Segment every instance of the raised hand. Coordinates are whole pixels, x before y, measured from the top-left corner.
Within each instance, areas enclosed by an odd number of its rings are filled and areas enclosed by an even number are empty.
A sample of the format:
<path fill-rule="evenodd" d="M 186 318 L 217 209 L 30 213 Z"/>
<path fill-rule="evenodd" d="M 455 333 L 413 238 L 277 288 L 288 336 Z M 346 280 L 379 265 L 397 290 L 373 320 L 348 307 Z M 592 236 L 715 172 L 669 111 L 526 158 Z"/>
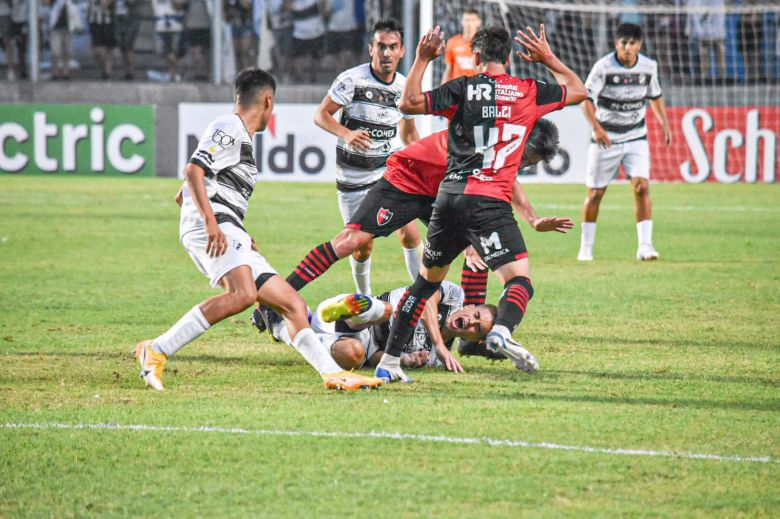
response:
<path fill-rule="evenodd" d="M 439 26 L 435 26 L 435 27 L 422 36 L 417 48 L 417 57 L 422 60 L 427 61 L 431 61 L 441 55 L 445 51 L 444 35 Z"/>
<path fill-rule="evenodd" d="M 546 39 L 544 23 L 539 26 L 539 34 L 538 36 L 530 26 L 526 27 L 525 31 L 518 31 L 514 41 L 526 49 L 526 52 L 521 51 L 517 51 L 517 55 L 526 61 L 533 62 L 543 62 L 554 55 L 549 44 Z"/>

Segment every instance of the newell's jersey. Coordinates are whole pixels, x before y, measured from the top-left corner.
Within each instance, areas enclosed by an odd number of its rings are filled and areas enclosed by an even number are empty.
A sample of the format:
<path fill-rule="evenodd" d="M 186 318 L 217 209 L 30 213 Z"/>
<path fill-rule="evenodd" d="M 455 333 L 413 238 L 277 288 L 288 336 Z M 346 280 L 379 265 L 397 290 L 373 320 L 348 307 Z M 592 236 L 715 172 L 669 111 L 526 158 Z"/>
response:
<path fill-rule="evenodd" d="M 386 83 L 378 79 L 368 63 L 345 71 L 337 77 L 328 92 L 333 101 L 342 106 L 340 123 L 351 130 L 363 129 L 367 131 L 371 138 L 371 145 L 367 151 L 358 150 L 346 145 L 343 139 L 339 139 L 337 145 L 337 163 L 339 167 L 336 173 L 337 181 L 356 186 L 372 183 L 378 180 L 384 172 L 387 159 L 393 152 L 403 147 L 399 132 L 399 123 L 402 117 L 407 118 L 397 108 L 407 79 L 398 72 L 391 83 Z"/>
<path fill-rule="evenodd" d="M 463 308 L 464 292 L 460 285 L 444 280 L 440 287 L 441 300 L 438 306 L 438 323 L 440 328 L 451 314 Z M 437 365 L 435 350 L 431 340 L 422 322 L 419 321 L 410 342 L 405 345 L 403 352 L 408 353 L 424 350 L 430 353 L 429 365 Z M 390 329 L 394 320 L 394 315 L 387 322 L 373 327 L 374 339 L 381 350 L 385 348 Z M 402 287 L 383 294 L 378 298 L 389 303 L 395 309 L 408 287 Z"/>
<path fill-rule="evenodd" d="M 624 67 L 613 52 L 595 63 L 585 83 L 589 98 L 595 105 L 597 118 L 613 143 L 619 143 L 646 138 L 647 132 L 645 121 L 647 99 L 655 99 L 661 97 L 662 93 L 658 78 L 658 67 L 655 61 L 641 54 L 633 67 Z"/>
<path fill-rule="evenodd" d="M 520 164 L 526 140 L 536 121 L 544 115 L 565 106 L 566 89 L 558 84 L 550 84 L 530 78 L 519 79 L 506 74 L 496 75 L 480 74 L 475 76 L 457 78 L 425 94 L 426 112 L 449 118 L 448 153 L 447 171 L 439 192 L 487 196 L 510 202 L 512 186 Z"/>
<path fill-rule="evenodd" d="M 257 171 L 254 158 L 253 140 L 238 115 L 232 114 L 217 118 L 208 126 L 189 162 L 201 167 L 205 172 L 205 181 L 206 189 L 212 208 L 219 223 L 231 222 L 242 228 L 248 202 L 254 188 Z M 180 235 L 204 226 L 203 220 L 193 201 L 186 191 L 181 210 Z"/>
<path fill-rule="evenodd" d="M 423 195 L 435 198 L 447 168 L 447 130 L 442 130 L 417 141 L 394 153 L 387 159 L 387 169 L 383 177 L 394 186 L 403 192 L 416 195 Z"/>

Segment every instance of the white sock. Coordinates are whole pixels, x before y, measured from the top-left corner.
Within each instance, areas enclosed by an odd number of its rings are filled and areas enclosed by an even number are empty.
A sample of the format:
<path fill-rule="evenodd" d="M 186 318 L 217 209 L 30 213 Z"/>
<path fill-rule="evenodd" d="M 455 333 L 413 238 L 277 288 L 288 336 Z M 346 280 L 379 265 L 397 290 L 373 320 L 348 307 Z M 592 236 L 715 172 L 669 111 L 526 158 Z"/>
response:
<path fill-rule="evenodd" d="M 636 224 L 637 228 L 638 241 L 639 245 L 652 245 L 652 227 L 653 229 L 652 220 L 648 220 L 641 221 Z"/>
<path fill-rule="evenodd" d="M 356 261 L 354 257 L 350 256 L 350 263 L 354 281 L 356 286 L 356 291 L 361 294 L 366 295 L 370 295 L 371 293 L 370 274 L 371 266 L 371 256 L 363 262 Z"/>
<path fill-rule="evenodd" d="M 384 301 L 371 297 L 370 298 L 371 306 L 364 312 L 356 316 L 346 319 L 346 323 L 353 329 L 359 329 L 365 324 L 380 320 L 384 316 L 386 309 L 386 304 Z"/>
<path fill-rule="evenodd" d="M 169 357 L 173 355 L 180 349 L 196 339 L 210 328 L 210 325 L 199 308 L 199 306 L 195 306 L 167 331 L 153 341 L 152 346 L 155 351 L 163 353 Z"/>
<path fill-rule="evenodd" d="M 317 372 L 321 375 L 328 373 L 336 373 L 342 371 L 330 354 L 326 347 L 323 345 L 315 333 L 311 328 L 303 328 L 295 337 L 292 345 Z"/>
<path fill-rule="evenodd" d="M 385 353 L 382 356 L 377 368 L 390 369 L 396 368 L 400 368 L 400 357 L 395 357 Z"/>
<path fill-rule="evenodd" d="M 413 282 L 415 281 L 420 271 L 422 264 L 422 259 L 423 249 L 422 244 L 418 244 L 415 248 L 407 248 L 403 247 L 405 263 L 408 272 Z"/>
<path fill-rule="evenodd" d="M 272 336 L 283 343 L 289 346 L 294 346 L 288 330 L 284 320 L 282 320 L 274 324 L 273 324 L 270 331 Z"/>
<path fill-rule="evenodd" d="M 595 240 L 596 232 L 596 222 L 582 222 L 581 227 L 581 247 L 592 248 L 594 244 Z"/>

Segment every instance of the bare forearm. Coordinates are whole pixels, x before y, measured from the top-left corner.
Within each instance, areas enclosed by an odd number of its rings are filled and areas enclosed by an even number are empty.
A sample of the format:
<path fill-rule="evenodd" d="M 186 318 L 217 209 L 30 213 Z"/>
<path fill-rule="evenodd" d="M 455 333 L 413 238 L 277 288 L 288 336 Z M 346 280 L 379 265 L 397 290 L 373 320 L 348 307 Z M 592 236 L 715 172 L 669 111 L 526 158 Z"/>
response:
<path fill-rule="evenodd" d="M 581 102 L 588 96 L 584 84 L 577 74 L 561 61 L 555 55 L 551 55 L 541 63 L 546 67 L 555 78 L 558 83 L 566 88 L 567 92 L 566 104 L 575 104 Z"/>
<path fill-rule="evenodd" d="M 402 141 L 406 146 L 420 139 L 413 119 L 402 119 L 400 123 L 401 135 Z"/>
<path fill-rule="evenodd" d="M 666 129 L 669 125 L 667 114 L 665 108 L 665 103 L 663 98 L 659 98 L 650 100 L 650 105 L 656 117 Z"/>
<path fill-rule="evenodd" d="M 601 125 L 596 116 L 596 110 L 594 104 L 590 100 L 586 100 L 582 105 L 584 114 L 588 122 L 594 130 L 601 129 Z"/>
<path fill-rule="evenodd" d="M 190 165 L 185 172 L 185 176 L 190 196 L 204 221 L 208 223 L 216 220 L 206 189 L 203 170 L 196 166 Z"/>
<path fill-rule="evenodd" d="M 350 130 L 338 122 L 332 114 L 325 110 L 318 110 L 314 120 L 317 126 L 337 137 L 343 138 Z"/>
<path fill-rule="evenodd" d="M 512 192 L 512 205 L 514 209 L 527 223 L 533 227 L 534 223 L 538 218 L 538 216 L 530 202 L 523 188 L 518 182 L 514 182 Z"/>
<path fill-rule="evenodd" d="M 445 345 L 440 331 L 438 323 L 438 316 L 437 309 L 439 298 L 433 295 L 426 304 L 420 318 L 431 340 L 431 343 L 437 347 Z"/>

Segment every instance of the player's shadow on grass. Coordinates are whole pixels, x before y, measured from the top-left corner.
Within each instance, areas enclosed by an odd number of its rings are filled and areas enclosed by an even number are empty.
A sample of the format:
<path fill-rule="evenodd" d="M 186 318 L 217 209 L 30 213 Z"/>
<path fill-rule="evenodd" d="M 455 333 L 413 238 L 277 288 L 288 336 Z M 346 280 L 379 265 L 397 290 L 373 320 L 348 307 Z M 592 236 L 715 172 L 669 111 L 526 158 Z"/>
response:
<path fill-rule="evenodd" d="M 708 338 L 699 340 L 674 338 L 676 337 L 660 338 L 646 337 L 642 338 L 626 337 L 618 337 L 588 336 L 580 335 L 576 336 L 556 334 L 543 334 L 538 335 L 551 343 L 564 345 L 581 344 L 603 346 L 605 343 L 630 346 L 661 346 L 679 348 L 723 348 L 731 351 L 742 348 L 766 350 L 772 347 L 765 343 L 729 340 L 716 340 Z"/>
<path fill-rule="evenodd" d="M 772 387 L 776 387 L 780 386 L 780 379 L 775 379 L 764 377 L 730 376 L 724 375 L 695 375 L 678 373 L 658 372 L 613 372 L 578 370 L 561 370 L 551 369 L 545 371 L 545 376 L 556 375 L 571 377 L 581 376 L 599 379 L 632 380 L 642 380 L 646 381 L 661 380 L 669 380 L 681 382 L 710 382 L 744 384 L 752 384 Z"/>
<path fill-rule="evenodd" d="M 189 354 L 177 355 L 172 363 L 189 363 L 218 364 L 226 366 L 251 367 L 274 367 L 291 366 L 299 364 L 305 365 L 304 361 L 296 355 L 283 355 L 270 351 L 266 351 L 244 356 L 203 354 L 193 353 Z M 0 354 L 0 358 L 7 356 L 39 357 L 43 360 L 48 357 L 75 358 L 102 360 L 119 360 L 131 363 L 136 362 L 131 352 L 113 352 L 12 352 Z"/>

